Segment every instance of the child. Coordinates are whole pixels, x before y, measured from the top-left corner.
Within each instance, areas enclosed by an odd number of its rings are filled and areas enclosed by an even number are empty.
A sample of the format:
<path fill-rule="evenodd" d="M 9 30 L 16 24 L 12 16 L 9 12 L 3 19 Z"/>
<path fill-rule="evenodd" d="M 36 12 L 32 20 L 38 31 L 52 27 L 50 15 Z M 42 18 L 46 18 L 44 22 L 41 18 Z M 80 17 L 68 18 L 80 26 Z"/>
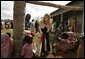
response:
<path fill-rule="evenodd" d="M 41 40 L 40 42 L 41 36 L 39 35 L 42 35 L 38 32 L 37 31 L 33 38 L 33 41 L 35 45 L 36 49 L 35 55 L 38 56 L 40 56 L 40 51 L 41 53 L 40 49 L 41 51 Z"/>
<path fill-rule="evenodd" d="M 33 38 L 33 41 L 35 45 L 36 49 L 34 50 L 36 50 L 35 54 L 36 56 L 40 56 L 41 50 L 41 36 L 39 27 L 39 23 L 36 19 L 35 26 L 35 34 Z"/>
<path fill-rule="evenodd" d="M 28 36 L 25 35 L 22 48 L 21 51 L 21 56 L 25 58 L 32 58 L 33 57 L 32 44 L 32 38 Z"/>
<path fill-rule="evenodd" d="M 63 52 L 65 52 L 73 48 L 75 45 L 77 41 L 77 38 L 72 34 L 74 33 L 63 33 L 61 37 L 62 38 L 58 38 L 61 40 L 58 44 L 58 48 Z"/>

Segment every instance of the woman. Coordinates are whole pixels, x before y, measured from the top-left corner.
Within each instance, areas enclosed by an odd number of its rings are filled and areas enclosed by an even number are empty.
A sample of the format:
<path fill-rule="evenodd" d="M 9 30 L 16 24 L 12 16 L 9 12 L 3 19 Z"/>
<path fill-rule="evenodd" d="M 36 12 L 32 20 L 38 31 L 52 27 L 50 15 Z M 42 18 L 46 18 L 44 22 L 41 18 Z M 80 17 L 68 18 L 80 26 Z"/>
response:
<path fill-rule="evenodd" d="M 31 16 L 30 14 L 27 14 L 25 20 L 25 30 L 28 30 L 34 32 L 34 26 L 32 22 L 30 22 Z"/>
<path fill-rule="evenodd" d="M 47 14 L 45 14 L 43 20 L 41 20 L 40 25 L 39 24 L 41 34 L 43 34 L 42 39 L 42 48 L 41 53 L 44 54 L 45 52 L 49 52 L 50 51 L 49 40 L 49 31 L 51 27 L 50 16 Z M 46 41 L 46 49 L 48 50 L 45 50 L 45 44 L 44 46 L 45 42 L 45 39 Z"/>
<path fill-rule="evenodd" d="M 9 36 L 5 33 L 1 33 L 1 58 L 11 58 L 12 56 L 12 55 L 13 49 L 12 51 L 13 47 L 12 42 Z"/>
<path fill-rule="evenodd" d="M 13 38 L 13 29 L 11 29 L 11 24 L 7 23 L 3 24 L 6 26 L 2 29 L 4 30 L 1 30 L 1 32 L 6 33 L 10 33 Z"/>

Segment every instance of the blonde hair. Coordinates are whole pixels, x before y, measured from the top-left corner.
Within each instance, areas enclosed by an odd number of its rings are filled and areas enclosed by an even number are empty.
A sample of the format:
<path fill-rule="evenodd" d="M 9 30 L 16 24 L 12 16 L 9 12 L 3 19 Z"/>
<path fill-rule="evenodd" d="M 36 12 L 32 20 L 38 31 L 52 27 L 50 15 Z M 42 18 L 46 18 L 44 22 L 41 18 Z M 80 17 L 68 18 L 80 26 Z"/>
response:
<path fill-rule="evenodd" d="M 42 18 L 41 23 L 49 24 L 50 22 L 50 15 L 46 14 L 45 13 L 43 20 Z M 48 18 L 48 20 L 46 22 L 45 19 L 46 15 Z"/>

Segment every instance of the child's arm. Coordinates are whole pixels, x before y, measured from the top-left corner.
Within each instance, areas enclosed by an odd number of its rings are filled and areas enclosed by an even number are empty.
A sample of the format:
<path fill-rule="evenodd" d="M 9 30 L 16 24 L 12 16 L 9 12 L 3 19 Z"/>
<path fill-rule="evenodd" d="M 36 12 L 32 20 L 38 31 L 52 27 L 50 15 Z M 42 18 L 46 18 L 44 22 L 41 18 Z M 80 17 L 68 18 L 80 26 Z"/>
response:
<path fill-rule="evenodd" d="M 26 34 L 30 34 L 31 32 L 32 31 L 24 30 L 25 35 Z"/>
<path fill-rule="evenodd" d="M 33 36 L 34 36 L 35 33 L 27 30 L 24 31 L 25 35 L 32 37 Z"/>

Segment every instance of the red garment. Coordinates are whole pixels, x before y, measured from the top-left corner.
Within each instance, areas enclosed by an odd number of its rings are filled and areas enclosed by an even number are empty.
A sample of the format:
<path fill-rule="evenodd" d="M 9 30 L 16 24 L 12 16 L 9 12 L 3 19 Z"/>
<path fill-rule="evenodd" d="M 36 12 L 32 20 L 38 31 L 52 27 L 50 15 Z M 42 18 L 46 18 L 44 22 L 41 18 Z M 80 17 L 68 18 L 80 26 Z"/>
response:
<path fill-rule="evenodd" d="M 69 36 L 67 40 L 69 40 L 70 44 L 71 43 L 77 42 L 77 38 L 76 37 L 73 33 L 69 33 Z"/>
<path fill-rule="evenodd" d="M 32 58 L 33 56 L 32 45 L 30 43 L 30 45 L 27 43 L 25 43 L 22 48 L 21 52 L 21 56 L 23 56 L 25 58 Z"/>
<path fill-rule="evenodd" d="M 36 34 L 33 32 L 29 33 L 33 36 Z"/>
<path fill-rule="evenodd" d="M 59 49 L 63 51 L 64 52 L 68 50 L 73 48 L 75 45 L 77 41 L 77 39 L 75 35 L 73 34 L 75 33 L 68 33 L 69 36 L 68 39 L 65 39 L 65 42 L 59 42 L 58 45 Z"/>
<path fill-rule="evenodd" d="M 73 48 L 75 44 L 65 43 L 61 42 L 58 44 L 58 48 L 62 51 L 64 52 L 68 50 Z"/>
<path fill-rule="evenodd" d="M 1 58 L 11 58 L 12 56 L 11 57 L 12 53 L 13 49 L 12 51 L 13 47 L 12 42 L 10 38 L 5 34 L 0 36 L 5 37 L 0 39 L 4 40 L 3 41 L 1 44 Z"/>
<path fill-rule="evenodd" d="M 43 33 L 41 35 L 41 42 L 43 42 L 44 38 Z"/>
<path fill-rule="evenodd" d="M 27 36 L 31 35 L 34 36 L 35 34 L 36 33 L 26 30 L 25 31 L 25 35 L 29 35 Z"/>

